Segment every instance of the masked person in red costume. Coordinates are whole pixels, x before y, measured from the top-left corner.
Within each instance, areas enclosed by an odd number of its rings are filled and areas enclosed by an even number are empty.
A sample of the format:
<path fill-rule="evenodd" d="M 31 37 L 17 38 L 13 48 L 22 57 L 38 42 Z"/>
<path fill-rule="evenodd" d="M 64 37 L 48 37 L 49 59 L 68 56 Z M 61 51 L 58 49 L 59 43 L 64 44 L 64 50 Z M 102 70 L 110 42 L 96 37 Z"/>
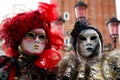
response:
<path fill-rule="evenodd" d="M 11 18 L 6 18 L 6 19 L 2 21 L 0 28 L 0 40 L 4 40 L 4 43 L 2 44 L 2 48 L 4 51 L 6 55 L 0 57 L 0 80 L 55 80 L 54 69 L 56 69 L 58 61 L 59 62 L 61 58 L 61 57 L 57 50 L 58 49 L 63 45 L 63 39 L 60 34 L 57 30 L 57 34 L 54 30 L 54 32 L 51 31 L 51 22 L 57 20 L 58 18 L 58 17 L 55 4 L 42 3 L 40 2 L 37 10 L 28 12 L 20 13 Z M 52 47 L 56 48 L 53 51 Z M 52 73 L 53 75 L 49 74 Z"/>

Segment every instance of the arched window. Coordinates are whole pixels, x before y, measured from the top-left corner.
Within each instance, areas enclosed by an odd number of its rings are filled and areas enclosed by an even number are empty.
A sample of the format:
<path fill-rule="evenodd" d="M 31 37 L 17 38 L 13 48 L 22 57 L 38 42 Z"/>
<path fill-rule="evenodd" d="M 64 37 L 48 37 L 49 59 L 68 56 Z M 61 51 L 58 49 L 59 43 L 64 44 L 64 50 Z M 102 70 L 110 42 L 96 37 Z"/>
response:
<path fill-rule="evenodd" d="M 69 20 L 70 19 L 70 15 L 69 12 L 64 12 L 64 18 L 65 20 Z"/>

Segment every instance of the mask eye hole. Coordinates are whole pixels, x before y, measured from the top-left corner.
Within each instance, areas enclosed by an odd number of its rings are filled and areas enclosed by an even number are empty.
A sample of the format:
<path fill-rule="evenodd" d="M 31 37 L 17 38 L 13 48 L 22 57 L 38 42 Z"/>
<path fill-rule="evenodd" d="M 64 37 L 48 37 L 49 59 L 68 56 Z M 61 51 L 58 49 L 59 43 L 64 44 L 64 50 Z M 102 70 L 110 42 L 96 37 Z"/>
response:
<path fill-rule="evenodd" d="M 79 38 L 80 40 L 85 41 L 87 39 L 85 37 L 81 36 Z"/>
<path fill-rule="evenodd" d="M 26 37 L 29 38 L 34 38 L 35 37 L 35 33 L 31 32 L 27 33 Z"/>
<path fill-rule="evenodd" d="M 45 40 L 46 36 L 45 38 L 45 35 L 39 35 L 39 39 L 41 40 Z"/>
<path fill-rule="evenodd" d="M 94 40 L 98 38 L 95 36 L 93 36 L 89 39 Z"/>

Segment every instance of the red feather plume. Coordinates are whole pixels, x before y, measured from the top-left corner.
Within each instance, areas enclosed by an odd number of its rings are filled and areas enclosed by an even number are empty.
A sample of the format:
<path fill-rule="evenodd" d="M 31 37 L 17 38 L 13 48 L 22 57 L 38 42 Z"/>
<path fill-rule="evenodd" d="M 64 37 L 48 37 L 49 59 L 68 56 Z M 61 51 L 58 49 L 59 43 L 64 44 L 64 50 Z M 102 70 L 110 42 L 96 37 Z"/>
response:
<path fill-rule="evenodd" d="M 39 8 L 37 10 L 28 12 L 20 13 L 11 18 L 7 18 L 4 20 L 2 22 L 0 29 L 0 40 L 5 40 L 4 47 L 6 48 L 4 48 L 7 55 L 12 57 L 13 56 L 18 54 L 18 47 L 20 44 L 24 36 L 30 31 L 36 28 L 43 28 L 45 30 L 48 40 L 48 41 L 47 45 L 45 49 L 50 49 L 52 45 L 57 46 L 55 47 L 60 47 L 62 43 L 63 42 L 61 37 L 55 37 L 60 35 L 59 33 L 57 34 L 51 33 L 51 22 L 58 19 L 58 15 L 57 13 L 56 6 L 55 4 L 39 3 Z M 59 43 L 55 43 L 50 39 L 54 39 Z M 59 40 L 62 42 L 58 42 Z M 14 53 L 11 53 L 12 52 Z"/>

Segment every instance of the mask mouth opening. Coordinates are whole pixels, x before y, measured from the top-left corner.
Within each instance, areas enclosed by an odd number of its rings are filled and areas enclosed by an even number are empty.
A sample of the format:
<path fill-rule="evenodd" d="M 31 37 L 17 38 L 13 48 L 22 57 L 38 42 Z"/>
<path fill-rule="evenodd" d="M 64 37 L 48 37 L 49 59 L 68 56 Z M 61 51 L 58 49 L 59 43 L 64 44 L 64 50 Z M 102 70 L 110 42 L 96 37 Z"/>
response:
<path fill-rule="evenodd" d="M 89 48 L 91 47 L 87 48 L 86 50 L 91 51 L 93 51 L 93 48 Z"/>

